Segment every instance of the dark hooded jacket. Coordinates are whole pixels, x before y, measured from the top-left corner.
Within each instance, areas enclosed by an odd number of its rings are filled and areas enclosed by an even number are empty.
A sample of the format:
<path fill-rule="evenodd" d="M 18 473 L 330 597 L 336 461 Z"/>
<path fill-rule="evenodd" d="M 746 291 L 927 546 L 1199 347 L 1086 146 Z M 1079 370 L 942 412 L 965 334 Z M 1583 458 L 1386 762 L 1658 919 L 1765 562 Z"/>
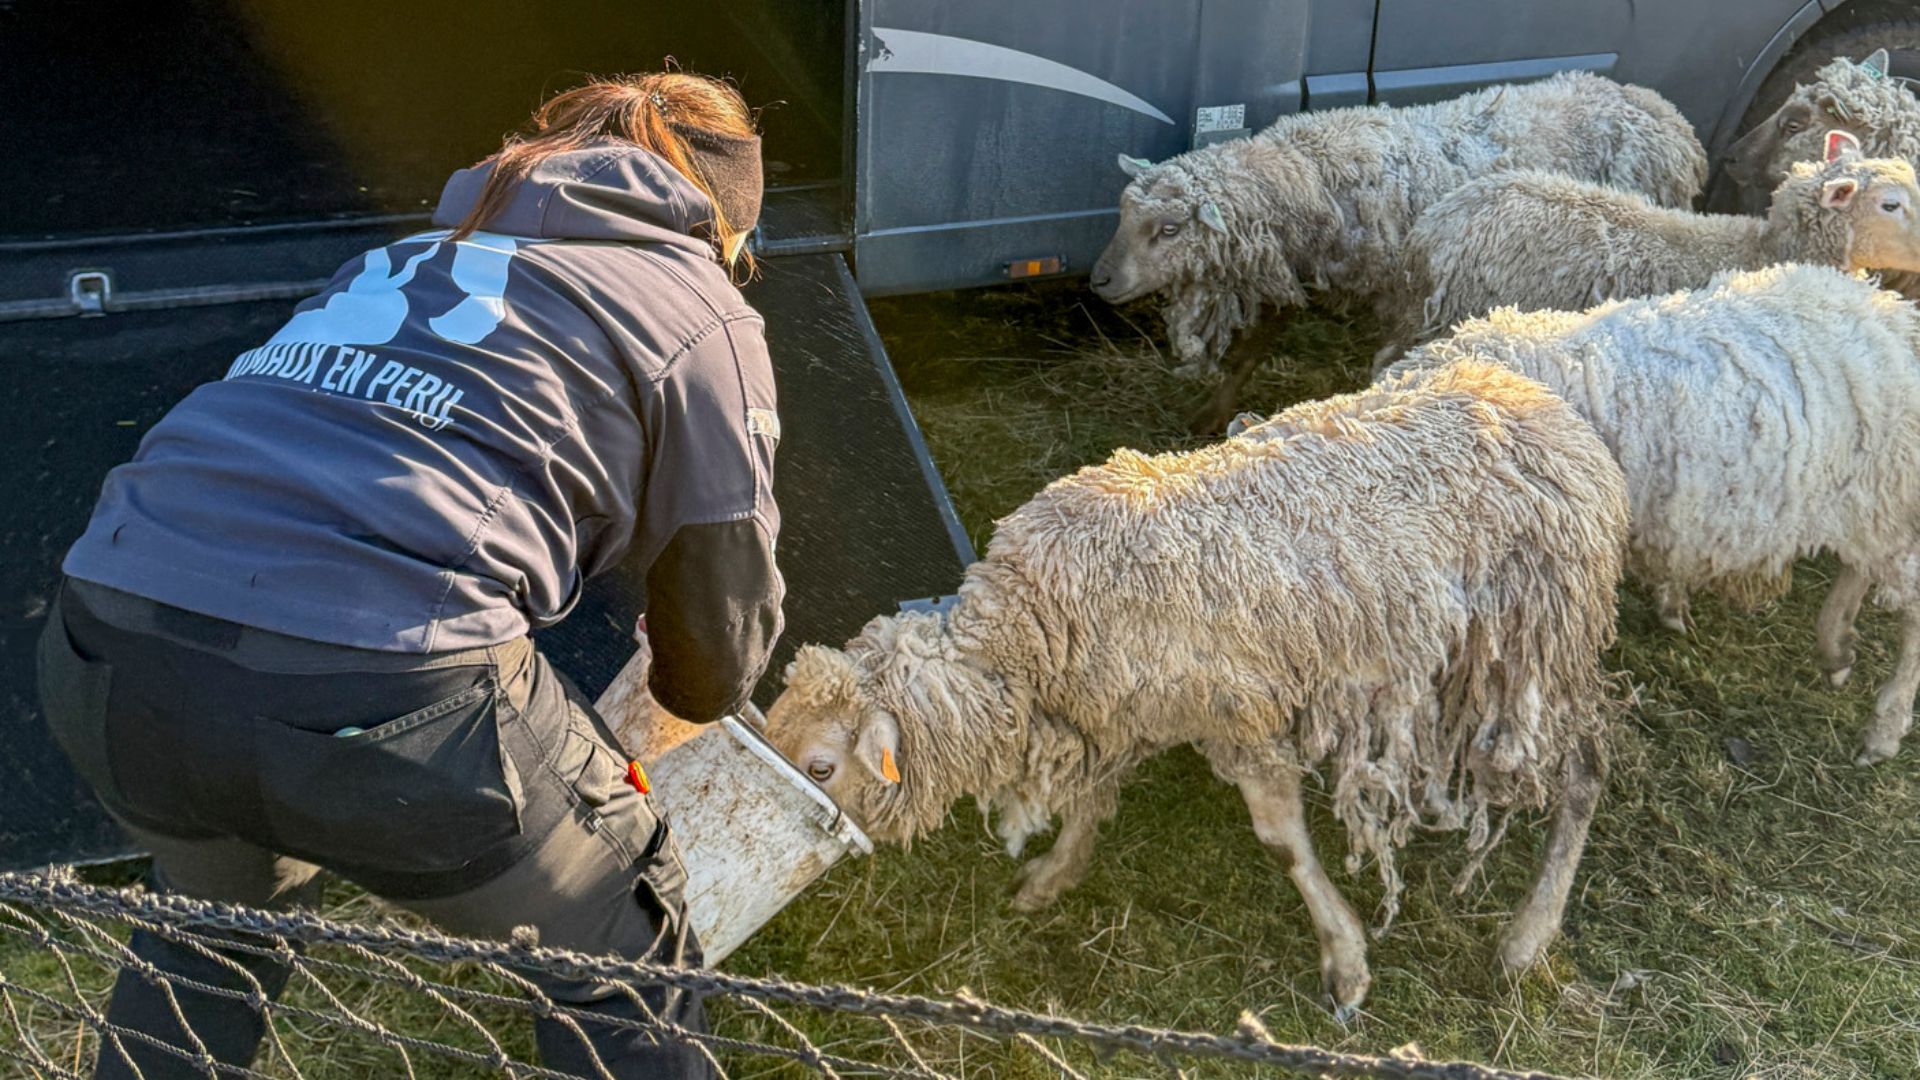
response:
<path fill-rule="evenodd" d="M 110 473 L 88 528 L 64 561 L 68 575 L 220 619 L 314 641 L 387 652 L 437 653 L 503 642 L 564 618 L 590 577 L 619 565 L 645 575 L 654 690 L 663 705 L 688 719 L 712 719 L 742 705 L 780 629 L 781 580 L 772 559 L 780 520 L 770 487 L 779 425 L 762 321 L 731 283 L 699 228 L 711 215 L 708 198 L 663 160 L 630 144 L 608 143 L 548 158 L 520 186 L 486 231 L 454 244 L 444 238 L 478 199 L 486 166 L 454 174 L 427 231 L 351 260 L 268 341 L 236 358 L 223 379 L 199 387 L 148 432 L 133 460 Z"/>

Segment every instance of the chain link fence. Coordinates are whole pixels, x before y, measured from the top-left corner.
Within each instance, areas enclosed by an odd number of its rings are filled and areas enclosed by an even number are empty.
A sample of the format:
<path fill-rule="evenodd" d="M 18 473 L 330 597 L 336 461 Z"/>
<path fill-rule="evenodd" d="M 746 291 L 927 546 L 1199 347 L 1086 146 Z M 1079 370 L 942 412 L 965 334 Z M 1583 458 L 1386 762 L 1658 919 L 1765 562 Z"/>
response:
<path fill-rule="evenodd" d="M 1231 1035 L 1090 1022 L 993 1005 L 970 995 L 914 996 L 651 964 L 542 948 L 530 942 L 465 940 L 395 925 L 339 922 L 306 912 L 266 912 L 138 890 L 96 887 L 56 874 L 0 874 L 0 940 L 13 939 L 0 956 L 23 958 L 0 966 L 0 1060 L 32 1077 L 69 1078 L 91 1075 L 91 1054 L 116 1055 L 137 1044 L 166 1051 L 208 1077 L 455 1076 L 563 1077 L 536 1062 L 525 1032 L 532 1017 L 554 1017 L 585 1042 L 581 1025 L 618 1024 L 642 1029 L 649 1038 L 698 1047 L 721 1077 L 808 1075 L 945 1080 L 982 1072 L 947 1051 L 957 1034 L 999 1044 L 994 1072 L 1015 1059 L 1022 1074 L 1076 1078 L 1131 1058 L 1127 1071 L 1184 1075 L 1183 1065 L 1208 1059 L 1268 1067 L 1282 1075 L 1410 1080 L 1562 1080 L 1547 1074 L 1426 1060 L 1410 1048 L 1382 1058 L 1279 1043 L 1248 1013 Z M 260 1059 L 245 1068 L 218 1063 L 195 1035 L 181 1047 L 108 1021 L 104 1002 L 114 978 L 126 968 L 162 987 L 185 1031 L 175 992 L 189 989 L 245 1002 L 269 1020 Z M 129 951 L 125 937 L 135 927 L 162 935 L 222 964 L 251 989 L 240 991 L 193 981 L 152 967 Z M 641 1020 L 620 1020 L 553 1001 L 528 976 L 542 973 L 618 983 L 640 1007 Z M 712 1032 L 693 1032 L 648 1013 L 636 988 L 656 984 L 704 994 L 716 1015 Z M 287 994 L 267 995 L 233 953 L 276 959 L 293 970 Z M 867 1029 L 860 1035 L 811 1036 L 804 1029 L 846 1031 L 845 1020 Z"/>

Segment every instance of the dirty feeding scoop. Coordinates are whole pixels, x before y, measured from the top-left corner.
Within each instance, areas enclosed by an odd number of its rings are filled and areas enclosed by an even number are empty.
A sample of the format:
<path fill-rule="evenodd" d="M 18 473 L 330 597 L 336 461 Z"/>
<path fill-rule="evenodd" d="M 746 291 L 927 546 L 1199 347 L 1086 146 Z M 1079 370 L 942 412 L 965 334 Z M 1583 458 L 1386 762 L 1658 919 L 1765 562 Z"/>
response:
<path fill-rule="evenodd" d="M 670 749 L 650 768 L 656 803 L 673 824 L 688 874 L 687 894 L 690 916 L 708 964 L 717 964 L 846 853 L 871 854 L 872 842 L 836 805 L 830 797 L 775 750 L 756 729 L 731 716 L 699 736 Z"/>

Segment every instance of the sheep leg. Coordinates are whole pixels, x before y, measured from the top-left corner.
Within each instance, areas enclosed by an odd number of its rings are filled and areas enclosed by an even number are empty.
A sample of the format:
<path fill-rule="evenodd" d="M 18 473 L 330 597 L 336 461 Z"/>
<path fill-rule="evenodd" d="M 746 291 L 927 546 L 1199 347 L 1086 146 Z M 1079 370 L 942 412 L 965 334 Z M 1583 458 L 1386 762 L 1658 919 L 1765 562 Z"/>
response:
<path fill-rule="evenodd" d="M 1903 637 L 1900 654 L 1893 674 L 1883 686 L 1876 701 L 1875 716 L 1865 735 L 1863 749 L 1854 762 L 1864 767 L 1897 755 L 1902 738 L 1912 726 L 1915 693 L 1920 690 L 1920 607 L 1908 607 L 1903 614 Z"/>
<path fill-rule="evenodd" d="M 1047 852 L 1026 862 L 1019 873 L 1020 886 L 1011 903 L 1015 911 L 1034 912 L 1046 908 L 1083 879 L 1091 863 L 1093 849 L 1099 825 L 1114 812 L 1118 800 L 1111 798 L 1080 803 L 1068 808 L 1062 815 L 1062 825 L 1054 843 Z"/>
<path fill-rule="evenodd" d="M 1370 985 L 1363 924 L 1328 877 L 1316 854 L 1306 823 L 1298 770 L 1282 767 L 1267 775 L 1241 778 L 1237 781 L 1248 807 L 1257 837 L 1288 862 L 1290 875 L 1306 905 L 1321 947 L 1322 986 L 1334 1004 L 1336 1018 L 1344 1023 L 1356 1013 Z"/>
<path fill-rule="evenodd" d="M 1604 771 L 1596 747 L 1582 744 L 1567 755 L 1565 769 L 1566 784 L 1542 860 L 1534 882 L 1501 939 L 1498 952 L 1500 964 L 1509 974 L 1518 974 L 1532 965 L 1559 931 L 1572 884 L 1585 847 L 1604 780 Z"/>
<path fill-rule="evenodd" d="M 1278 319 L 1268 323 L 1258 324 L 1243 331 L 1228 351 L 1220 378 L 1207 400 L 1189 417 L 1189 429 L 1194 435 L 1208 436 L 1219 435 L 1237 411 L 1236 406 L 1241 391 L 1262 362 L 1272 355 L 1278 339 Z"/>
<path fill-rule="evenodd" d="M 1842 687 L 1847 681 L 1856 658 L 1854 626 L 1860 606 L 1871 584 L 1866 575 L 1852 567 L 1843 564 L 1840 574 L 1835 580 L 1819 614 L 1817 622 L 1817 654 L 1820 667 L 1833 687 Z"/>
<path fill-rule="evenodd" d="M 1402 357 L 1411 348 L 1398 336 L 1390 339 L 1377 350 L 1370 365 L 1370 377 L 1377 381 L 1385 370 Z"/>
<path fill-rule="evenodd" d="M 1664 581 L 1656 587 L 1655 595 L 1659 620 L 1663 626 L 1677 633 L 1685 634 L 1689 632 L 1691 623 L 1689 590 L 1687 586 Z"/>

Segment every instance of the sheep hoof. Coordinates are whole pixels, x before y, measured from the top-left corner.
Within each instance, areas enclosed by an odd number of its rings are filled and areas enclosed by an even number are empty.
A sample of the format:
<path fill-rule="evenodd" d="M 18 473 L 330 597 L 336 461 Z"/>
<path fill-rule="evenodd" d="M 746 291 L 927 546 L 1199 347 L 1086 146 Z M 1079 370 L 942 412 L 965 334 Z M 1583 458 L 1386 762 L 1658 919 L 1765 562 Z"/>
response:
<path fill-rule="evenodd" d="M 1029 884 L 1021 887 L 1012 899 L 1009 905 L 1017 912 L 1030 914 L 1039 912 L 1053 905 L 1059 896 L 1056 891 Z"/>
<path fill-rule="evenodd" d="M 1868 743 L 1854 759 L 1854 765 L 1858 767 L 1867 767 L 1892 758 L 1896 756 L 1899 748 L 1897 742 L 1891 746 L 1883 746 L 1872 743 Z"/>
<path fill-rule="evenodd" d="M 1011 902 L 1011 907 L 1019 913 L 1036 913 L 1053 905 L 1064 890 L 1063 885 L 1050 874 L 1044 856 L 1028 860 L 1019 870 L 1016 877 L 1019 887 Z"/>
<path fill-rule="evenodd" d="M 1515 925 L 1501 939 L 1497 955 L 1500 968 L 1510 978 L 1518 978 L 1537 963 L 1558 928 L 1551 928 L 1543 933 L 1531 927 Z"/>
<path fill-rule="evenodd" d="M 1849 665 L 1827 673 L 1827 680 L 1832 687 L 1837 689 L 1845 686 L 1851 674 L 1852 666 Z"/>
<path fill-rule="evenodd" d="M 1337 1022 L 1345 1026 L 1359 1015 L 1361 1006 L 1370 987 L 1371 977 L 1366 965 L 1362 962 L 1356 969 L 1347 971 L 1323 971 L 1323 992 Z"/>
<path fill-rule="evenodd" d="M 1690 605 L 1690 594 L 1685 587 L 1669 584 L 1663 584 L 1655 589 L 1656 610 L 1658 621 L 1669 630 L 1684 635 L 1689 634 L 1692 624 Z"/>

